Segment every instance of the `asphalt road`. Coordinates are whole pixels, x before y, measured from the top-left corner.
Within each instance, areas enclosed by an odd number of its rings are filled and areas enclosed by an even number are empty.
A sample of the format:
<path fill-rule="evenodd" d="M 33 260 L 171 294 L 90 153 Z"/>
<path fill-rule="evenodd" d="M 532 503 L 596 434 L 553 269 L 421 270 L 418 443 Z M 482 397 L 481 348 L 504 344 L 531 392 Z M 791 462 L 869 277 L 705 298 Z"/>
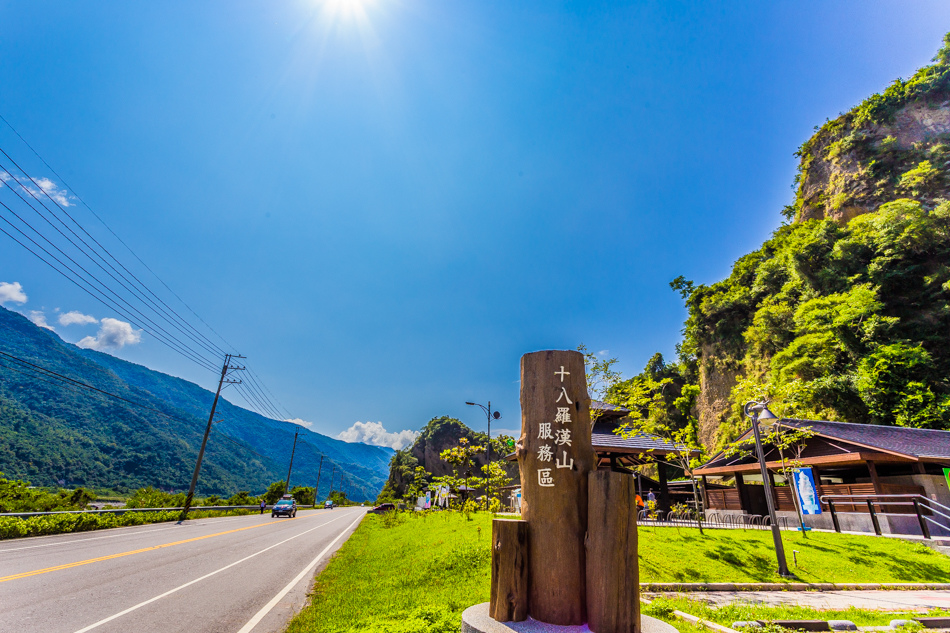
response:
<path fill-rule="evenodd" d="M 65 535 L 0 541 L 0 632 L 41 632 L 45 633 L 182 632 L 261 633 L 282 631 L 291 616 L 303 606 L 314 575 L 356 527 L 366 508 L 298 511 L 296 519 L 270 518 L 270 514 L 186 521 L 182 526 L 167 523 Z"/>

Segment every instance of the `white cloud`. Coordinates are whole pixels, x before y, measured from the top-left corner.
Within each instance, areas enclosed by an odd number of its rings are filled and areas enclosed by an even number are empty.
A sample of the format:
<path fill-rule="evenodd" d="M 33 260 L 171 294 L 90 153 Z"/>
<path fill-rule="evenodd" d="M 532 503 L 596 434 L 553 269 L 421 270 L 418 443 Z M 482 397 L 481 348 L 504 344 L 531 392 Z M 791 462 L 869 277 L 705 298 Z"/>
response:
<path fill-rule="evenodd" d="M 47 195 L 58 204 L 63 207 L 67 207 L 74 206 L 66 189 L 60 189 L 52 180 L 42 177 L 36 178 L 32 181 L 27 177 L 22 177 L 12 178 L 5 173 L 0 177 L 0 181 L 8 183 L 13 180 L 19 184 L 21 189 L 28 192 L 38 199 L 45 200 Z M 38 188 L 31 186 L 34 181 Z"/>
<path fill-rule="evenodd" d="M 100 323 L 100 327 L 96 337 L 87 336 L 77 343 L 77 347 L 96 350 L 113 349 L 118 349 L 128 345 L 133 345 L 141 342 L 141 330 L 134 330 L 129 323 L 110 318 L 103 318 Z"/>
<path fill-rule="evenodd" d="M 394 433 L 387 432 L 381 422 L 358 422 L 339 434 L 336 438 L 348 442 L 360 442 L 372 445 L 389 447 L 395 450 L 400 450 L 413 443 L 419 434 L 417 431 L 405 430 Z"/>
<path fill-rule="evenodd" d="M 42 311 L 32 310 L 27 313 L 27 318 L 32 322 L 39 327 L 54 331 L 54 328 L 47 323 L 45 315 Z"/>
<path fill-rule="evenodd" d="M 69 200 L 68 191 L 64 189 L 59 189 L 54 182 L 47 178 L 36 178 L 35 181 L 44 192 L 61 206 L 66 207 L 73 206 L 73 203 Z M 35 190 L 31 190 L 35 195 L 39 193 Z"/>
<path fill-rule="evenodd" d="M 609 352 L 609 350 L 602 350 L 598 352 L 599 357 L 600 356 L 606 356 Z"/>
<path fill-rule="evenodd" d="M 27 296 L 23 290 L 22 285 L 18 282 L 0 282 L 0 305 L 9 302 L 22 304 L 27 302 Z"/>
<path fill-rule="evenodd" d="M 70 311 L 59 316 L 58 321 L 60 325 L 67 326 L 76 324 L 81 325 L 85 325 L 93 323 L 98 323 L 98 319 L 89 315 L 82 314 L 81 312 L 75 311 Z"/>
<path fill-rule="evenodd" d="M 294 418 L 290 419 L 283 420 L 286 422 L 299 425 L 308 428 L 312 428 L 314 423 L 298 418 Z"/>

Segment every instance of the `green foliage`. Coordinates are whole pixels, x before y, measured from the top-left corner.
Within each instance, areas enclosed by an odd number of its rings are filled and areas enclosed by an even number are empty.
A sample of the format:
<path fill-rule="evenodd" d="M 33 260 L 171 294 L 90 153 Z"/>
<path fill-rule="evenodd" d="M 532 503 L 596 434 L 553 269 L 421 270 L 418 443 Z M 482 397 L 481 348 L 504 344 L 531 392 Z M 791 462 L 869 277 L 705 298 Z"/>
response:
<path fill-rule="evenodd" d="M 274 504 L 285 494 L 286 488 L 286 480 L 279 480 L 270 484 L 266 492 L 263 496 L 266 503 L 269 504 Z"/>
<path fill-rule="evenodd" d="M 346 491 L 336 490 L 329 494 L 328 498 L 337 506 L 342 506 L 353 505 L 355 502 L 348 500 Z"/>
<path fill-rule="evenodd" d="M 186 493 L 168 493 L 151 487 L 147 487 L 135 491 L 126 503 L 126 507 L 131 508 L 154 508 L 183 507 L 186 497 Z"/>
<path fill-rule="evenodd" d="M 392 502 L 406 498 L 409 487 L 413 480 L 416 469 L 419 465 L 418 460 L 412 456 L 410 448 L 396 451 L 390 461 L 389 477 L 384 487 L 378 496 L 376 502 L 379 503 Z"/>
<path fill-rule="evenodd" d="M 945 109 L 950 93 L 950 64 L 946 57 L 947 48 L 946 44 L 934 59 L 935 63 L 919 70 L 908 81 L 897 79 L 883 93 L 873 95 L 850 111 L 824 124 L 797 152 L 801 160 L 796 180 L 797 192 L 795 203 L 781 212 L 788 219 L 801 218 L 804 210 L 807 217 L 821 217 L 839 212 L 847 205 L 863 213 L 908 194 L 916 197 L 928 208 L 932 208 L 949 195 L 950 158 L 946 141 L 949 135 L 930 133 L 914 114 L 897 115 L 903 111 Z"/>
<path fill-rule="evenodd" d="M 731 399 L 737 404 L 761 395 L 771 397 L 773 411 L 782 416 L 950 429 L 947 398 L 950 394 L 950 343 L 944 333 L 950 330 L 950 204 L 945 203 L 928 212 L 918 201 L 902 199 L 881 206 L 875 213 L 859 216 L 843 227 L 831 221 L 813 220 L 779 228 L 759 250 L 737 261 L 729 278 L 713 285 L 691 287 L 685 298 L 689 310 L 683 347 L 701 351 L 700 361 L 711 369 L 729 368 L 740 375 Z M 737 407 L 730 420 L 737 427 L 743 424 Z M 720 441 L 729 440 L 729 431 L 722 431 Z"/>
<path fill-rule="evenodd" d="M 30 483 L 18 480 L 10 480 L 3 478 L 3 473 L 0 473 L 0 512 L 6 513 L 19 512 L 45 512 L 67 510 L 81 510 L 91 501 L 96 498 L 93 494 L 82 488 L 71 490 L 61 489 L 55 492 L 30 487 Z"/>
<path fill-rule="evenodd" d="M 257 497 L 251 496 L 248 491 L 241 491 L 231 496 L 227 501 L 227 505 L 235 506 L 240 505 L 257 505 L 261 500 Z"/>
<path fill-rule="evenodd" d="M 291 494 L 299 506 L 310 506 L 314 505 L 315 497 L 315 489 L 312 487 L 308 487 L 294 486 L 291 491 Z"/>
<path fill-rule="evenodd" d="M 180 516 L 180 511 L 160 511 L 152 512 L 105 513 L 101 514 L 83 513 L 22 518 L 10 517 L 0 517 L 0 539 L 4 539 L 78 532 L 172 521 L 177 521 Z M 227 511 L 194 511 L 189 513 L 188 519 L 196 519 L 212 517 L 244 515 L 253 512 L 244 509 Z"/>

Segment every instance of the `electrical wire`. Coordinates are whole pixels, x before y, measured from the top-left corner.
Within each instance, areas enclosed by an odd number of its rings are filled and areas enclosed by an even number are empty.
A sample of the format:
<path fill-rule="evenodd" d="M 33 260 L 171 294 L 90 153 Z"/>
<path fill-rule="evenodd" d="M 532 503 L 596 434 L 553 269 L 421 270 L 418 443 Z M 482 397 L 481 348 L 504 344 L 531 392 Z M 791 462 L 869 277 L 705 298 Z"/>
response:
<path fill-rule="evenodd" d="M 29 252 L 45 263 L 79 288 L 107 307 L 113 310 L 120 316 L 130 321 L 134 321 L 119 308 L 111 303 L 101 292 L 70 267 L 5 217 L 0 214 L 0 220 L 2 220 L 29 242 L 74 275 L 79 281 L 71 277 L 58 267 L 32 249 L 6 230 L 0 225 L 0 232 L 2 232 L 19 244 Z M 215 366 L 205 359 L 191 356 L 167 341 L 163 337 L 155 336 L 156 340 L 201 366 L 212 371 L 216 370 Z M 0 201 L 0 206 L 17 215 L 9 206 Z"/>
<path fill-rule="evenodd" d="M 164 310 L 136 287 L 134 282 L 117 269 L 91 245 L 64 222 L 17 177 L 0 164 L 5 173 L 11 178 L 67 230 L 89 250 L 84 250 L 57 229 L 74 246 L 114 280 L 166 321 L 171 326 L 213 355 L 223 355 L 224 351 L 195 330 L 198 336 L 183 327 Z M 88 237 L 136 281 L 141 285 L 140 281 L 105 248 L 78 223 L 62 204 L 57 201 L 0 146 L 0 153 L 7 157 L 28 180 Z M 121 280 L 104 268 L 90 253 L 94 255 L 119 276 Z M 185 325 L 194 330 L 186 321 Z M 38 210 L 26 201 L 39 214 Z"/>
<path fill-rule="evenodd" d="M 236 349 L 209 324 L 150 268 L 132 249 L 95 211 L 75 190 L 16 129 L 7 119 L 0 114 L 0 119 L 59 180 L 63 185 L 112 235 L 131 255 L 183 305 L 203 324 L 223 342 L 234 350 Z M 143 287 L 148 287 L 143 283 Z"/>
<path fill-rule="evenodd" d="M 59 252 L 100 286 L 103 290 L 111 295 L 118 301 L 126 305 L 128 309 L 138 314 L 141 319 L 150 324 L 176 343 L 180 347 L 188 350 L 190 354 L 201 357 L 202 355 L 157 324 L 133 306 L 94 274 L 90 272 L 40 231 L 12 209 L 4 204 L 3 206 L 53 248 Z M 14 194 L 71 244 L 111 277 L 118 282 L 117 278 L 86 253 L 71 239 L 67 236 L 13 187 L 8 187 Z M 149 332 L 153 336 L 159 337 L 155 332 L 148 329 L 140 320 L 124 316 L 131 321 L 140 321 L 135 324 Z M 16 180 L 1 162 L 0 169 Z M 125 285 L 119 282 L 124 288 L 128 289 Z"/>

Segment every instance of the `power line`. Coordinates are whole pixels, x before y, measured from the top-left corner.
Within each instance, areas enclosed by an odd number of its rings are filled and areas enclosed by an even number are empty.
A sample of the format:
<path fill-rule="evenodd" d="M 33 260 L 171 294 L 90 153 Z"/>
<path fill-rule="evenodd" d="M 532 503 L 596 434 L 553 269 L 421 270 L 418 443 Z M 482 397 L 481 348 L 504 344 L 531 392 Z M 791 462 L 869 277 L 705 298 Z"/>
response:
<path fill-rule="evenodd" d="M 106 291 L 148 323 L 191 353 L 197 356 L 201 356 L 201 354 L 173 335 L 144 314 L 116 292 L 94 274 L 80 264 L 40 231 L 8 206 L 4 205 L 18 219 L 51 246 L 62 254 Z M 127 286 L 87 253 L 74 241 L 55 225 L 31 203 L 27 200 L 14 188 L 8 188 L 23 202 L 75 248 L 102 270 L 127 291 L 131 291 Z M 7 174 L 16 182 L 20 184 L 18 179 L 0 162 L 0 169 Z M 44 210 L 51 213 L 49 209 L 40 204 Z M 27 188 L 23 188 L 32 196 Z M 157 336 L 154 332 L 150 332 L 153 336 Z M 67 226 L 66 228 L 76 235 Z M 54 219 L 61 221 L 53 215 Z M 143 327 L 140 322 L 139 326 Z"/>
<path fill-rule="evenodd" d="M 26 146 L 60 181 L 72 194 L 113 236 L 156 279 L 183 305 L 200 321 L 224 343 L 233 349 L 235 348 L 225 339 L 160 278 L 132 249 L 95 211 L 68 183 L 38 152 L 12 125 L 12 124 L 0 114 L 0 119 Z M 162 300 L 149 289 L 150 293 L 161 301 Z M 144 283 L 141 282 L 143 287 L 148 288 Z M 163 305 L 168 305 L 162 301 Z M 117 263 L 121 263 L 116 259 Z"/>
<path fill-rule="evenodd" d="M 37 197 L 34 191 L 24 185 L 22 181 L 8 170 L 3 168 L 4 172 L 9 176 L 60 223 L 67 230 L 87 248 L 89 252 L 85 251 L 64 235 L 76 248 L 123 287 L 148 306 L 174 328 L 211 353 L 216 355 L 225 353 L 185 321 L 181 321 L 197 333 L 198 337 L 182 327 L 164 310 L 137 288 L 133 282 L 107 260 L 93 247 L 53 213 L 46 204 Z M 148 292 L 155 296 L 147 287 L 103 246 L 78 223 L 65 207 L 52 197 L 46 189 L 31 176 L 4 150 L 0 147 L 0 152 L 10 160 L 17 168 L 48 199 L 90 239 Z M 123 279 L 118 279 L 91 257 L 91 252 Z M 40 210 L 34 208 L 38 215 Z M 127 286 L 123 282 L 130 284 L 131 288 Z M 24 200 L 32 207 L 32 204 Z"/>
<path fill-rule="evenodd" d="M 1 231 L 42 261 L 65 277 L 82 290 L 107 307 L 114 310 L 118 315 L 134 323 L 138 320 L 128 316 L 122 309 L 115 305 L 102 292 L 75 270 L 56 256 L 4 216 L 0 215 L 0 219 L 31 243 L 50 257 L 75 276 L 76 280 L 66 274 L 63 270 L 41 256 L 7 231 L 0 227 Z M 192 355 L 171 343 L 164 338 L 148 330 L 151 335 L 171 349 L 202 366 L 214 370 L 214 366 L 206 359 L 196 355 Z M 88 273 L 85 269 L 47 239 L 42 238 L 56 250 L 82 270 Z M 29 226 L 14 210 L 0 200 L 0 205 L 16 217 Z"/>

